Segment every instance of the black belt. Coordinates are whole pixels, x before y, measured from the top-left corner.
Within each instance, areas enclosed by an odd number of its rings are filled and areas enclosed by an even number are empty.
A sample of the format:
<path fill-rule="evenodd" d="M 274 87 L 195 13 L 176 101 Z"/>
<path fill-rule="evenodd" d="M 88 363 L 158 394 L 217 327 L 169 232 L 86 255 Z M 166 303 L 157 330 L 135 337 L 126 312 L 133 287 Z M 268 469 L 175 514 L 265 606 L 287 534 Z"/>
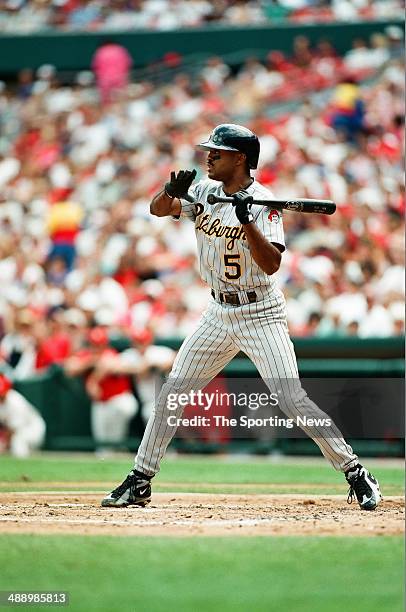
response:
<path fill-rule="evenodd" d="M 221 303 L 225 303 L 230 304 L 236 306 L 240 306 L 244 304 L 241 301 L 238 293 L 224 293 L 218 292 L 218 299 Z M 257 301 L 257 296 L 255 291 L 247 291 L 246 294 L 249 303 L 253 303 Z M 216 299 L 216 294 L 214 290 L 211 290 L 211 294 L 214 299 Z"/>

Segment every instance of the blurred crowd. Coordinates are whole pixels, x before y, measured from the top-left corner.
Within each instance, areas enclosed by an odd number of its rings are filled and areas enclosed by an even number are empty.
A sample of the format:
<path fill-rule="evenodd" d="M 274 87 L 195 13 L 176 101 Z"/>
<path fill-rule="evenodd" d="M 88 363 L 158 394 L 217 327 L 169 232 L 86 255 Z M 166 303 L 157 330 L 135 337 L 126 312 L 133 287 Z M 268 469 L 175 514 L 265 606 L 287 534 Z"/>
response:
<path fill-rule="evenodd" d="M 403 3 L 399 0 L 146 0 L 0 0 L 0 32 L 11 32 L 25 33 L 57 28 L 66 31 L 109 31 L 147 29 L 168 30 L 185 27 L 195 27 L 213 23 L 236 25 L 270 23 L 285 20 L 304 23 L 400 18 L 403 12 Z"/>
<path fill-rule="evenodd" d="M 199 178 L 205 174 L 205 155 L 194 148 L 217 124 L 230 121 L 246 124 L 261 137 L 260 165 L 255 177 L 281 198 L 309 197 L 334 199 L 339 209 L 333 217 L 284 213 L 287 248 L 277 280 L 286 295 L 290 328 L 292 335 L 387 336 L 404 334 L 404 189 L 403 176 L 404 114 L 404 67 L 394 46 L 381 36 L 370 46 L 358 40 L 344 58 L 339 58 L 325 40 L 314 50 L 302 36 L 295 43 L 295 54 L 288 58 L 272 52 L 264 63 L 252 58 L 236 70 L 213 56 L 195 78 L 181 72 L 169 83 L 156 85 L 146 81 L 113 86 L 107 99 L 101 104 L 103 93 L 88 73 L 81 73 L 72 85 L 61 84 L 52 66 L 44 66 L 35 74 L 23 70 L 16 85 L 0 85 L 0 359 L 21 379 L 48 365 L 61 362 L 80 351 L 91 327 L 103 327 L 113 336 L 148 330 L 154 338 L 184 337 L 194 328 L 210 294 L 197 273 L 194 228 L 190 222 L 150 216 L 149 201 L 168 179 L 171 170 L 196 167 Z M 274 117 L 271 112 L 277 91 L 297 95 L 296 85 L 317 78 L 319 95 L 308 97 L 293 111 L 281 111 Z M 358 83 L 367 68 L 370 79 L 366 85 Z"/>

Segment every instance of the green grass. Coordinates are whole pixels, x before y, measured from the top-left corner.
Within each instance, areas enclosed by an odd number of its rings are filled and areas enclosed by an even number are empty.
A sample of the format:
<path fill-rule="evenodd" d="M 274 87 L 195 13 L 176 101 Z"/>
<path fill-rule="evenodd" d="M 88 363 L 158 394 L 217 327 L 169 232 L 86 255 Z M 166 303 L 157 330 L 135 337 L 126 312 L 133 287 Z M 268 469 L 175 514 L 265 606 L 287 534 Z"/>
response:
<path fill-rule="evenodd" d="M 324 460 L 300 463 L 274 462 L 265 459 L 240 459 L 226 462 L 220 457 L 203 458 L 199 457 L 168 458 L 164 461 L 161 472 L 154 481 L 154 491 L 167 491 L 171 490 L 199 492 L 250 492 L 254 493 L 279 492 L 305 492 L 303 488 L 294 486 L 309 483 L 309 493 L 332 494 L 341 493 L 346 486 L 341 474 L 334 471 Z M 119 482 L 132 466 L 132 459 L 98 459 L 90 455 L 89 458 L 70 456 L 43 455 L 24 460 L 20 460 L 7 456 L 0 458 L 0 490 L 38 490 L 45 487 L 40 483 L 59 482 L 92 482 L 101 484 L 90 488 L 97 491 L 104 490 L 104 484 Z M 367 463 L 379 480 L 385 495 L 401 495 L 404 490 L 404 470 L 400 467 L 389 467 L 382 463 L 373 461 Z M 83 487 L 75 485 L 74 490 L 89 490 L 85 483 Z M 258 484 L 257 488 L 248 487 L 244 488 L 244 484 Z M 65 489 L 70 487 L 59 485 L 53 489 Z M 224 484 L 223 489 L 213 485 Z M 293 485 L 287 490 L 284 485 Z"/>
<path fill-rule="evenodd" d="M 3 535 L 0 541 L 0 555 L 3 560 L 0 581 L 0 590 L 64 590 L 70 592 L 70 611 L 106 610 L 161 612 L 194 612 L 243 611 L 264 612 L 284 610 L 291 612 L 372 612 L 397 612 L 403 609 L 403 544 L 401 538 L 388 537 L 372 538 L 243 538 L 239 539 L 223 538 L 137 538 L 78 536 L 41 536 Z"/>

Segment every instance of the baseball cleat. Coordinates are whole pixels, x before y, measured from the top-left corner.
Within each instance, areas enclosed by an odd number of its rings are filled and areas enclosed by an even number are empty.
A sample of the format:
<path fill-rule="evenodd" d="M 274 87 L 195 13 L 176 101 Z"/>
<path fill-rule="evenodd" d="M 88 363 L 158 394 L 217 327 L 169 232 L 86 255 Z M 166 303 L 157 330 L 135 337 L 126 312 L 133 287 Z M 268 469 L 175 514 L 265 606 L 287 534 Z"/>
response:
<path fill-rule="evenodd" d="M 151 490 L 150 479 L 144 475 L 139 474 L 132 470 L 121 484 L 102 500 L 101 506 L 106 507 L 126 507 L 130 505 L 140 506 L 143 507 L 150 503 L 151 499 Z"/>
<path fill-rule="evenodd" d="M 359 463 L 358 465 L 346 472 L 345 475 L 346 479 L 350 486 L 348 493 L 347 503 L 351 504 L 355 496 L 361 509 L 369 511 L 376 509 L 382 498 L 378 482 L 373 475 L 362 466 Z"/>

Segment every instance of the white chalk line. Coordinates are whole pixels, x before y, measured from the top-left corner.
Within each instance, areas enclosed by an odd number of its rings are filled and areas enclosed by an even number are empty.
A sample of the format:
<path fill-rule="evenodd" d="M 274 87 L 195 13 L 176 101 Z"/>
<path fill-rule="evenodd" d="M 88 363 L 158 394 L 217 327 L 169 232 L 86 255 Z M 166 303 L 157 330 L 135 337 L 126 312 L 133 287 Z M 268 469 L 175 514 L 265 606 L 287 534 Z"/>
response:
<path fill-rule="evenodd" d="M 50 503 L 46 505 L 50 507 L 59 507 L 64 508 L 62 507 L 70 508 L 83 507 L 81 508 L 92 507 L 88 505 L 90 504 L 74 503 Z"/>
<path fill-rule="evenodd" d="M 198 498 L 205 498 L 209 497 L 214 499 L 223 498 L 231 498 L 242 497 L 247 500 L 252 497 L 264 499 L 268 498 L 293 499 L 317 499 L 338 500 L 343 499 L 343 495 L 325 494 L 317 494 L 309 493 L 305 494 L 297 493 L 257 493 L 255 494 L 243 492 L 239 493 L 219 492 L 195 492 L 173 491 L 157 491 L 152 493 L 154 497 L 171 496 L 181 498 L 189 497 Z M 2 495 L 13 496 L 24 496 L 47 495 L 55 496 L 62 495 L 106 495 L 107 491 L 104 489 L 102 490 L 50 490 L 12 491 L 0 491 L 0 498 Z M 397 496 L 385 496 L 385 499 L 395 499 Z M 398 496 L 400 500 L 403 497 Z"/>
<path fill-rule="evenodd" d="M 46 495 L 55 495 L 53 496 L 62 495 L 101 495 L 106 494 L 106 490 L 91 490 L 93 491 L 85 490 L 54 490 L 50 491 L 44 490 L 33 490 L 29 491 L 1 491 L 0 495 L 18 495 L 25 496 Z"/>
<path fill-rule="evenodd" d="M 170 511 L 174 509 L 174 504 L 169 504 L 167 505 L 161 505 L 158 507 L 154 506 L 150 507 L 144 507 L 132 506 L 117 508 L 110 508 L 111 511 L 116 512 L 128 512 L 129 514 L 140 512 L 150 514 L 166 512 Z M 101 512 L 106 512 L 108 508 L 101 509 L 100 503 L 97 507 L 93 504 L 67 503 L 55 504 L 57 503 L 46 503 L 46 505 L 40 504 L 35 506 L 31 505 L 26 507 L 31 507 L 36 508 L 40 507 L 51 508 L 86 508 L 90 511 L 100 507 Z M 246 510 L 246 506 L 228 506 L 228 505 L 223 508 L 238 510 Z M 9 510 L 13 507 L 10 505 L 0 505 L 0 510 Z M 199 509 L 208 511 L 212 509 L 212 506 L 208 507 L 203 507 Z M 223 506 L 216 506 L 216 509 L 221 509 Z M 191 509 L 190 505 L 188 508 Z"/>
<path fill-rule="evenodd" d="M 84 508 L 93 509 L 96 507 L 90 504 L 70 503 L 63 503 L 59 504 L 53 503 L 48 503 L 46 507 L 59 508 L 57 507 L 66 508 L 71 508 L 69 507 L 75 508 L 79 507 Z M 159 506 L 161 507 L 142 508 L 142 512 L 151 514 L 157 512 L 167 512 L 172 506 Z M 119 510 L 127 510 L 132 513 L 135 510 L 131 507 L 124 507 Z M 138 507 L 136 507 L 135 512 L 141 509 Z M 114 509 L 113 507 L 113 511 L 117 511 Z M 106 510 L 100 510 L 103 512 Z"/>
<path fill-rule="evenodd" d="M 173 510 L 175 506 L 175 502 L 168 504 L 161 504 L 158 506 L 141 507 L 133 506 L 129 506 L 116 509 L 112 508 L 113 511 L 126 511 L 133 513 L 141 510 L 144 513 L 150 514 L 163 512 L 167 512 Z M 39 508 L 37 507 L 64 508 L 86 508 L 90 510 L 99 507 L 93 504 L 77 503 L 47 503 L 45 504 L 38 504 L 34 506 L 30 505 L 30 507 Z M 228 510 L 247 511 L 247 505 L 223 504 L 216 503 L 215 510 L 224 509 Z M 212 510 L 214 506 L 210 505 L 199 505 L 198 509 L 206 511 Z M 0 505 L 0 509 L 6 510 L 10 510 L 11 506 L 9 505 Z M 189 505 L 188 508 L 190 510 L 194 509 L 194 505 Z M 180 506 L 179 501 L 176 506 Z"/>

